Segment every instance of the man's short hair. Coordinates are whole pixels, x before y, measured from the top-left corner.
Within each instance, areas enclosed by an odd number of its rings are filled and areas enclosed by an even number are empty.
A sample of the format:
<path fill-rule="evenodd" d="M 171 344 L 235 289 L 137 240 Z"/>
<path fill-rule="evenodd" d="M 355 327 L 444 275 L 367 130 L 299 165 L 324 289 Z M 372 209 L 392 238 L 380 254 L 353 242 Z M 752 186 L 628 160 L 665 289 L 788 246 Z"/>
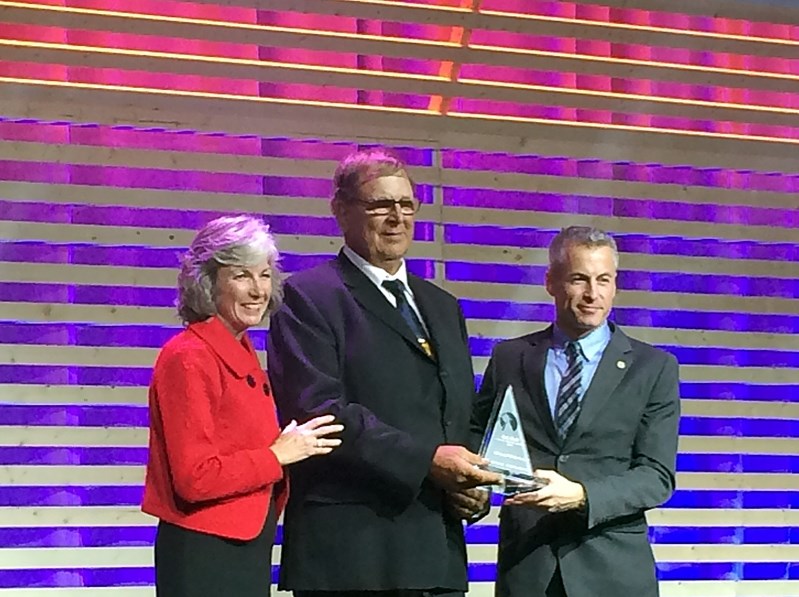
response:
<path fill-rule="evenodd" d="M 549 247 L 549 270 L 556 269 L 565 264 L 567 249 L 571 246 L 578 246 L 591 248 L 610 247 L 613 253 L 614 263 L 618 268 L 619 258 L 617 246 L 615 241 L 611 235 L 600 229 L 587 226 L 573 226 L 562 229 L 554 238 Z"/>
<path fill-rule="evenodd" d="M 348 202 L 360 198 L 360 189 L 363 184 L 380 177 L 397 175 L 406 176 L 413 187 L 413 182 L 408 173 L 404 162 L 397 156 L 385 148 L 377 148 L 360 150 L 350 154 L 341 160 L 334 175 L 333 184 L 333 201 Z"/>

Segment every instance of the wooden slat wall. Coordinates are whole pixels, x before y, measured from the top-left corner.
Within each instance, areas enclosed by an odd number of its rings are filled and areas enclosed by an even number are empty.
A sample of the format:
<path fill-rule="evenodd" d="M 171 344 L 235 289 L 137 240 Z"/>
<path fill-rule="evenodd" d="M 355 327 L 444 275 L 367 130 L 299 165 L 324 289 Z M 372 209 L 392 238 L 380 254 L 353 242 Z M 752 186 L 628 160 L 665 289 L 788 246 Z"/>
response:
<path fill-rule="evenodd" d="M 494 341 L 543 327 L 553 312 L 542 285 L 547 243 L 562 225 L 588 222 L 615 232 L 622 252 L 621 290 L 614 316 L 631 334 L 673 352 L 681 362 L 683 410 L 677 495 L 650 518 L 664 597 L 799 595 L 799 441 L 799 166 L 799 8 L 756 2 L 609 0 L 600 3 L 523 0 L 203 0 L 199 1 L 111 0 L 0 2 L 0 595 L 151 595 L 153 521 L 138 512 L 146 450 L 146 387 L 157 348 L 179 328 L 173 309 L 177 257 L 199 226 L 220 213 L 263 213 L 276 232 L 288 273 L 311 266 L 335 252 L 341 243 L 327 203 L 334 163 L 360 142 L 393 145 L 411 164 L 423 202 L 410 266 L 460 297 L 468 318 L 476 370 L 482 372 Z M 493 587 L 497 513 L 468 531 L 473 595 L 488 597 Z"/>

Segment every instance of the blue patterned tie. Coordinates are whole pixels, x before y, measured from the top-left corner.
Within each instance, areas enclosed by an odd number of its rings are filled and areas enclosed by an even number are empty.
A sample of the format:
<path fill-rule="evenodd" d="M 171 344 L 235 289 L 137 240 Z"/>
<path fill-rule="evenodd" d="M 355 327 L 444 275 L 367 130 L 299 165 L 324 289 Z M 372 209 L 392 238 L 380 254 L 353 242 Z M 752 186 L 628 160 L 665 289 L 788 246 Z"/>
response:
<path fill-rule="evenodd" d="M 559 386 L 555 410 L 555 422 L 557 431 L 561 441 L 565 440 L 571 427 L 579 415 L 580 405 L 579 399 L 581 391 L 583 365 L 578 342 L 567 342 L 565 348 L 567 359 L 567 368 Z"/>
<path fill-rule="evenodd" d="M 396 307 L 399 312 L 408 325 L 422 349 L 429 357 L 433 357 L 432 349 L 423 325 L 414 311 L 406 299 L 403 282 L 399 280 L 385 280 L 382 284 L 395 298 L 397 303 Z"/>

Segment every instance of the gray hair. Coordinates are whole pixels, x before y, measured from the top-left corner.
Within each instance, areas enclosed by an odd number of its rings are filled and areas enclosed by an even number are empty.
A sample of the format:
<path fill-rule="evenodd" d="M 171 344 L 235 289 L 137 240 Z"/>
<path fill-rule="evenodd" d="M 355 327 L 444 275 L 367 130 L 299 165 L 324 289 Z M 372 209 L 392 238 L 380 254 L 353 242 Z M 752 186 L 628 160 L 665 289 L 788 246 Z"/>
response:
<path fill-rule="evenodd" d="M 178 314 L 185 324 L 202 321 L 217 313 L 214 298 L 217 272 L 221 266 L 251 266 L 267 259 L 272 271 L 272 290 L 266 313 L 272 315 L 282 303 L 282 277 L 278 266 L 279 254 L 268 225 L 261 220 L 248 216 L 219 217 L 206 224 L 197 234 L 183 257 L 178 278 L 178 293 L 177 306 Z"/>
<path fill-rule="evenodd" d="M 375 147 L 354 152 L 343 158 L 336 169 L 333 180 L 333 200 L 337 202 L 349 202 L 360 197 L 360 187 L 370 181 L 381 177 L 394 175 L 405 176 L 414 187 L 414 183 L 407 171 L 406 165 L 400 158 L 385 148 Z"/>
<path fill-rule="evenodd" d="M 549 268 L 553 269 L 564 265 L 566 260 L 566 253 L 569 246 L 578 246 L 591 248 L 608 247 L 613 251 L 614 265 L 618 268 L 619 258 L 617 246 L 615 241 L 611 235 L 601 229 L 585 226 L 572 226 L 562 229 L 552 241 L 549 247 Z"/>

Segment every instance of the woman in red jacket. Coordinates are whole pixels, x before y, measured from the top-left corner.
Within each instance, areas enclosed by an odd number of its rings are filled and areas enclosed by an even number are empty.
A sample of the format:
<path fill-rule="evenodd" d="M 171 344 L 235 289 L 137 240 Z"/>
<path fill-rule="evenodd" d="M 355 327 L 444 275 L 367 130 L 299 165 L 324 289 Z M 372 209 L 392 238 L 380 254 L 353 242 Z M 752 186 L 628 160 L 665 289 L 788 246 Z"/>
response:
<path fill-rule="evenodd" d="M 200 230 L 184 258 L 178 280 L 178 313 L 188 327 L 167 342 L 157 358 L 149 394 L 150 420 L 149 454 L 142 510 L 160 519 L 155 544 L 156 593 L 161 597 L 265 597 L 270 593 L 271 552 L 276 522 L 288 496 L 283 467 L 312 456 L 327 454 L 341 442 L 329 436 L 343 430 L 329 415 L 279 429 L 269 383 L 246 332 L 279 306 L 282 297 L 276 246 L 267 226 L 258 219 L 242 216 L 215 219 Z"/>

